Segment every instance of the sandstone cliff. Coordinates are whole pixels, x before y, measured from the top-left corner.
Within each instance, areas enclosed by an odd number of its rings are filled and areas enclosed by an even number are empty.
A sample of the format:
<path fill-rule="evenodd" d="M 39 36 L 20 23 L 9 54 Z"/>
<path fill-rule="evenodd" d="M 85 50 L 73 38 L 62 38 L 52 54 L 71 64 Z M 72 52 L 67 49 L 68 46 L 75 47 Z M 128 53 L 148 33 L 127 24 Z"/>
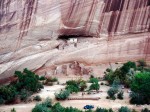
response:
<path fill-rule="evenodd" d="M 135 60 L 143 58 L 149 61 L 150 57 L 150 0 L 43 0 L 0 0 L 0 79 L 12 76 L 15 70 L 21 70 L 26 67 L 39 73 L 42 74 L 47 72 L 49 74 L 53 74 L 60 65 L 69 64 L 73 62 L 78 62 L 84 65 L 84 69 L 88 66 L 99 66 L 98 70 L 104 68 L 102 64 L 106 64 L 113 62 L 120 62 L 130 60 Z M 60 37 L 68 37 L 70 36 L 78 38 L 78 44 L 76 48 L 71 44 L 67 44 L 65 40 Z M 100 70 L 99 74 L 103 72 L 103 70 Z"/>

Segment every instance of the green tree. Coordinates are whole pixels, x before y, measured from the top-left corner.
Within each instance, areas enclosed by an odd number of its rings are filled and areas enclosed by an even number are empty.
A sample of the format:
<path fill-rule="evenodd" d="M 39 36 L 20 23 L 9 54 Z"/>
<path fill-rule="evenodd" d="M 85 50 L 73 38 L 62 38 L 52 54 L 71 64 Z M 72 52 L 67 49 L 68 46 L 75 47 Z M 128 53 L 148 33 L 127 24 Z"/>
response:
<path fill-rule="evenodd" d="M 108 96 L 112 99 L 116 99 L 115 96 L 115 95 L 118 91 L 118 89 L 114 88 L 110 88 L 107 92 Z"/>
<path fill-rule="evenodd" d="M 101 108 L 97 107 L 95 112 L 113 112 L 113 111 L 110 107 L 110 109 Z"/>
<path fill-rule="evenodd" d="M 97 83 L 92 83 L 90 86 L 89 90 L 94 90 L 98 91 L 100 87 L 101 86 Z"/>
<path fill-rule="evenodd" d="M 39 81 L 39 76 L 35 74 L 35 73 L 31 71 L 26 68 L 25 68 L 23 72 L 17 71 L 15 71 L 15 75 L 18 79 L 16 83 L 14 85 L 17 89 L 19 92 L 21 89 L 25 89 L 29 91 L 36 92 L 40 90 L 40 89 L 44 87 L 43 86 Z"/>
<path fill-rule="evenodd" d="M 65 91 L 60 91 L 60 93 L 55 93 L 55 98 L 58 100 L 64 100 L 68 98 L 70 94 L 71 93 L 67 90 L 63 90 Z"/>
<path fill-rule="evenodd" d="M 117 111 L 122 112 L 131 112 L 131 110 L 127 107 L 122 107 Z"/>
<path fill-rule="evenodd" d="M 70 107 L 66 107 L 65 110 L 65 112 L 82 112 L 82 111 L 76 108 Z"/>
<path fill-rule="evenodd" d="M 125 92 L 121 91 L 117 94 L 117 98 L 122 100 L 123 99 L 123 95 L 124 93 Z"/>
<path fill-rule="evenodd" d="M 150 110 L 147 108 L 145 108 L 140 111 L 142 112 L 150 112 Z"/>
<path fill-rule="evenodd" d="M 131 90 L 138 95 L 132 95 L 131 96 L 131 100 L 134 100 L 132 98 L 135 98 L 133 97 L 137 98 L 135 96 L 137 96 L 139 98 L 144 100 L 143 104 L 144 103 L 150 103 L 150 88 L 149 90 L 150 84 L 150 72 L 140 72 L 142 73 L 137 73 L 135 76 L 131 85 Z"/>
<path fill-rule="evenodd" d="M 98 83 L 99 82 L 98 78 L 90 78 L 89 82 L 92 83 Z"/>
<path fill-rule="evenodd" d="M 16 88 L 10 85 L 11 86 L 7 85 L 9 86 L 4 86 L 0 87 L 0 94 L 1 100 L 2 100 L 7 103 L 10 103 L 11 102 L 16 98 L 17 94 Z"/>
<path fill-rule="evenodd" d="M 54 112 L 65 112 L 65 108 L 60 105 L 60 103 L 57 103 L 53 105 L 52 110 Z"/>

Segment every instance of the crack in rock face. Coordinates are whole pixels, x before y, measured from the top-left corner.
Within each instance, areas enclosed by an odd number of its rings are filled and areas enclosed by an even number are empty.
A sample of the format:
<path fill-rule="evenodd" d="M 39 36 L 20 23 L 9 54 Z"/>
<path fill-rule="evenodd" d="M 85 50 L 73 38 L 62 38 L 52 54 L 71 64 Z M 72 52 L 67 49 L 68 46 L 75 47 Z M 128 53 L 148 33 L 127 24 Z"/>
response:
<path fill-rule="evenodd" d="M 54 0 L 12 0 L 0 0 L 0 79 L 8 78 L 12 76 L 15 70 L 23 70 L 24 68 L 28 68 L 32 70 L 41 75 L 47 74 L 52 75 L 56 73 L 57 68 L 59 68 L 58 73 L 65 73 L 62 75 L 71 74 L 82 74 L 84 70 L 87 75 L 90 70 L 94 71 L 97 76 L 100 72 L 103 76 L 103 71 L 110 65 L 107 63 L 124 62 L 130 60 L 135 61 L 139 59 L 145 59 L 146 61 L 150 61 L 150 18 L 149 20 L 150 0 Z M 78 63 L 77 67 L 75 67 L 77 71 L 68 67 L 72 63 Z M 67 66 L 64 70 L 63 66 Z M 91 67 L 89 71 L 89 67 Z"/>

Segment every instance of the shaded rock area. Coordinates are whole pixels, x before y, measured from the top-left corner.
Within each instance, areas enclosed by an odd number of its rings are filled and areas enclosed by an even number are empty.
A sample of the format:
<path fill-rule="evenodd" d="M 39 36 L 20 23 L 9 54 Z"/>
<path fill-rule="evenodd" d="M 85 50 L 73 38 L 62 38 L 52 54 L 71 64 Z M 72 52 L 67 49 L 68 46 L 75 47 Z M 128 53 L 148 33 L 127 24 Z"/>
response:
<path fill-rule="evenodd" d="M 54 0 L 11 0 L 0 0 L 0 79 L 3 80 L 6 78 L 12 80 L 10 78 L 13 74 L 15 70 L 21 70 L 26 67 L 34 71 L 40 75 L 44 75 L 63 74 L 67 75 L 71 74 L 80 75 L 87 74 L 91 74 L 91 70 L 99 69 L 99 73 L 94 73 L 101 75 L 106 67 L 110 67 L 108 63 L 120 62 L 124 62 L 130 60 L 136 61 L 141 58 L 147 60 L 145 61 L 150 61 L 150 21 L 149 16 L 150 4 L 149 0 Z M 98 68 L 95 66 L 101 66 Z"/>

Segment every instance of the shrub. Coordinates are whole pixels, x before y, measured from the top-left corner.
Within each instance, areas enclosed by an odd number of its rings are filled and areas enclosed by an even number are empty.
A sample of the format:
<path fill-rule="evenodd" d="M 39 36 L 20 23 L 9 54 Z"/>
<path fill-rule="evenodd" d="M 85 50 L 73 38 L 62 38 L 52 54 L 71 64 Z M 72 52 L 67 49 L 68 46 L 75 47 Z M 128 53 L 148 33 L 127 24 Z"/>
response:
<path fill-rule="evenodd" d="M 150 102 L 149 103 L 150 99 L 150 88 L 149 90 L 150 84 L 150 72 L 143 72 L 136 74 L 131 85 L 131 89 L 133 92 L 134 93 L 130 95 L 131 99 L 130 103 L 131 102 L 132 103 L 139 104 L 141 101 L 141 104 L 147 104 L 145 103 L 149 104 Z"/>
<path fill-rule="evenodd" d="M 60 105 L 60 103 L 57 103 L 53 105 L 52 110 L 54 112 L 65 112 L 65 108 Z"/>
<path fill-rule="evenodd" d="M 43 99 L 38 95 L 34 97 L 33 100 L 37 101 L 41 101 Z"/>
<path fill-rule="evenodd" d="M 133 62 L 129 61 L 129 62 L 123 64 L 123 66 L 121 68 L 122 73 L 125 74 L 129 72 L 130 68 L 133 68 L 135 70 L 136 69 L 136 65 L 135 62 Z"/>
<path fill-rule="evenodd" d="M 74 80 L 70 80 L 65 83 L 68 85 L 77 85 L 77 81 Z"/>
<path fill-rule="evenodd" d="M 123 98 L 123 93 L 125 92 L 121 91 L 117 94 L 117 98 L 122 100 Z"/>
<path fill-rule="evenodd" d="M 108 96 L 112 99 L 115 99 L 115 94 L 119 91 L 115 88 L 110 88 L 107 92 Z"/>
<path fill-rule="evenodd" d="M 100 87 L 101 86 L 97 83 L 93 83 L 91 84 L 89 89 L 91 90 L 95 90 L 98 91 Z"/>
<path fill-rule="evenodd" d="M 130 82 L 128 82 L 128 81 L 126 77 L 127 77 L 128 74 L 132 74 L 128 79 L 130 79 L 131 76 L 132 78 L 132 76 L 134 72 L 135 69 L 136 71 L 136 64 L 134 62 L 130 62 L 130 61 L 126 63 L 124 63 L 122 67 L 118 68 L 114 71 L 110 70 L 111 69 L 106 69 L 105 75 L 105 79 L 110 83 L 108 84 L 113 84 L 113 83 L 116 78 L 120 80 L 120 83 L 125 84 L 128 86 Z M 131 69 L 132 67 L 132 71 Z"/>
<path fill-rule="evenodd" d="M 32 110 L 32 112 L 54 112 L 49 108 L 52 107 L 51 103 L 51 99 L 47 98 L 46 99 L 43 103 L 41 103 L 36 105 Z"/>
<path fill-rule="evenodd" d="M 16 112 L 15 108 L 14 108 L 10 110 L 12 111 L 10 112 Z"/>
<path fill-rule="evenodd" d="M 141 112 L 150 112 L 150 110 L 147 108 L 143 109 L 142 108 Z"/>
<path fill-rule="evenodd" d="M 82 111 L 76 108 L 70 107 L 66 107 L 65 110 L 65 112 L 82 112 Z"/>
<path fill-rule="evenodd" d="M 99 79 L 97 78 L 90 78 L 89 82 L 92 83 L 98 83 L 99 81 Z"/>
<path fill-rule="evenodd" d="M 76 93 L 80 91 L 80 86 L 79 88 L 80 82 L 81 81 L 70 80 L 66 82 L 67 86 L 66 85 L 66 89 L 70 91 L 70 93 L 76 92 L 74 93 Z"/>
<path fill-rule="evenodd" d="M 97 107 L 95 112 L 113 112 L 113 111 L 110 107 L 110 109 L 101 108 Z"/>
<path fill-rule="evenodd" d="M 81 90 L 80 89 L 78 85 L 67 85 L 66 88 L 66 90 L 70 91 L 70 93 L 74 93 L 73 92 L 77 93 Z"/>
<path fill-rule="evenodd" d="M 58 100 L 64 100 L 68 98 L 70 94 L 71 93 L 67 90 L 63 90 L 65 91 L 60 91 L 60 93 L 55 93 L 55 98 Z"/>
<path fill-rule="evenodd" d="M 39 80 L 43 81 L 41 80 L 45 80 L 47 79 L 43 76 L 42 75 L 39 79 Z"/>
<path fill-rule="evenodd" d="M 19 78 L 18 79 L 16 83 L 14 85 L 17 89 L 19 92 L 21 89 L 25 89 L 29 91 L 36 92 L 40 90 L 42 90 L 40 89 L 44 87 L 43 86 L 39 81 L 39 76 L 35 74 L 35 73 L 31 71 L 26 68 L 25 68 L 23 72 L 17 71 L 15 71 L 15 76 Z"/>
<path fill-rule="evenodd" d="M 52 111 L 47 107 L 41 104 L 37 104 L 32 110 L 32 112 L 54 112 Z"/>
<path fill-rule="evenodd" d="M 144 59 L 140 59 L 142 60 L 138 60 L 138 64 L 141 68 L 142 67 L 146 66 L 146 63 Z"/>
<path fill-rule="evenodd" d="M 80 91 L 84 91 L 87 87 L 86 82 L 81 82 L 79 85 Z"/>
<path fill-rule="evenodd" d="M 139 104 L 137 105 L 141 104 L 145 104 L 146 102 L 145 103 L 146 99 L 143 97 L 145 96 L 143 96 L 138 93 L 132 92 L 130 95 L 130 99 L 131 97 L 130 102 L 132 104 Z"/>
<path fill-rule="evenodd" d="M 10 103 L 11 102 L 16 98 L 17 94 L 16 88 L 12 86 L 11 86 L 7 85 L 9 86 L 4 86 L 0 87 L 1 103 L 7 102 L 5 103 Z"/>
<path fill-rule="evenodd" d="M 20 93 L 19 92 L 20 96 L 20 99 L 24 101 L 27 100 L 27 99 L 32 93 L 26 90 L 27 89 L 22 89 Z"/>
<path fill-rule="evenodd" d="M 119 89 L 120 83 L 121 83 L 119 78 L 117 77 L 116 76 L 113 82 L 112 87 L 117 88 L 115 89 Z"/>
<path fill-rule="evenodd" d="M 131 112 L 131 110 L 127 107 L 122 107 L 117 111 L 122 112 Z"/>
<path fill-rule="evenodd" d="M 41 104 L 47 107 L 52 107 L 52 100 L 48 97 L 49 98 L 45 98 L 47 99 L 42 103 Z"/>
<path fill-rule="evenodd" d="M 50 80 L 53 82 L 57 82 L 59 80 L 55 77 Z"/>

